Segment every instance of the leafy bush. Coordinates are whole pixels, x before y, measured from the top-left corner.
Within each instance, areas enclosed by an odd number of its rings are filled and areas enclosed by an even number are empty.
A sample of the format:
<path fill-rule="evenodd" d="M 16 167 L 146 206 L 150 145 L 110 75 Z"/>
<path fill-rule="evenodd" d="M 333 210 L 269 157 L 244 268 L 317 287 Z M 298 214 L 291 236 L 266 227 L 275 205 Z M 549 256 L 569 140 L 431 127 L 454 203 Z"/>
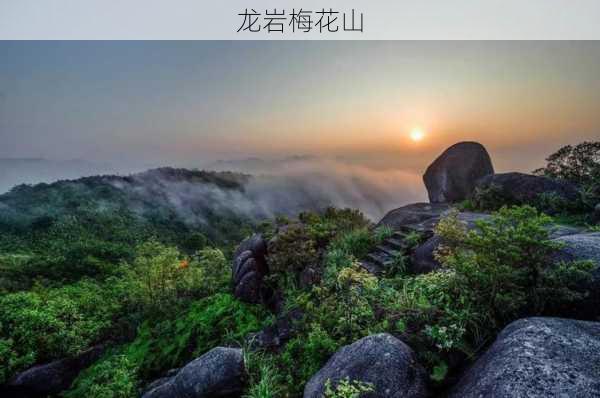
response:
<path fill-rule="evenodd" d="M 501 187 L 495 184 L 491 184 L 486 187 L 476 187 L 470 200 L 472 204 L 476 209 L 489 211 L 496 210 L 506 205 L 514 205 L 511 198 L 506 195 Z"/>
<path fill-rule="evenodd" d="M 490 220 L 478 221 L 475 229 L 466 233 L 463 238 L 459 238 L 457 245 L 439 258 L 445 266 L 454 271 L 456 279 L 455 283 L 469 291 L 470 299 L 484 317 L 487 325 L 493 329 L 501 327 L 504 323 L 521 315 L 540 313 L 545 308 L 550 298 L 561 301 L 573 299 L 577 294 L 566 285 L 557 290 L 556 279 L 577 281 L 590 272 L 589 264 L 577 262 L 568 266 L 550 267 L 551 255 L 560 248 L 559 244 L 550 240 L 547 226 L 552 220 L 528 205 L 523 207 L 503 208 L 492 215 Z M 447 232 L 448 228 L 438 228 L 437 232 L 446 240 L 457 239 Z"/>
<path fill-rule="evenodd" d="M 126 296 L 125 288 L 111 280 L 105 286 L 88 281 L 82 281 L 72 285 L 56 289 L 40 289 L 32 291 L 8 294 L 0 298 L 0 350 L 5 354 L 0 357 L 0 372 L 5 379 L 15 372 L 23 370 L 29 366 L 80 353 L 112 332 L 113 323 L 121 313 Z"/>
<path fill-rule="evenodd" d="M 90 397 L 99 398 L 133 398 L 139 396 L 138 392 L 139 382 L 135 365 L 131 363 L 127 356 L 117 350 L 110 352 L 89 368 L 83 371 L 74 382 L 72 388 L 62 395 L 66 398 Z"/>
<path fill-rule="evenodd" d="M 308 324 L 306 329 L 303 333 L 289 341 L 284 348 L 283 352 L 275 358 L 276 362 L 281 373 L 282 393 L 283 396 L 301 396 L 306 382 L 323 366 L 330 356 L 340 348 L 341 344 L 317 323 Z"/>
<path fill-rule="evenodd" d="M 219 293 L 193 303 L 188 310 L 178 314 L 177 318 L 155 322 L 146 322 L 141 326 L 136 338 L 129 346 L 127 350 L 128 358 L 139 367 L 140 378 L 146 380 L 159 376 L 165 371 L 172 368 L 181 366 L 218 345 L 229 344 L 240 344 L 249 333 L 262 329 L 268 320 L 267 315 L 262 308 L 242 303 L 229 294 Z"/>
<path fill-rule="evenodd" d="M 175 247 L 168 247 L 155 240 L 151 240 L 141 245 L 138 249 L 138 254 L 133 263 L 132 271 L 139 287 L 137 291 L 140 302 L 148 311 L 162 313 L 172 310 L 181 298 L 197 296 L 202 287 L 203 269 L 195 262 L 183 257 Z"/>
<path fill-rule="evenodd" d="M 358 210 L 328 208 L 321 214 L 311 212 L 301 213 L 297 222 L 287 222 L 286 225 L 280 227 L 269 245 L 269 265 L 271 273 L 270 279 L 286 289 L 292 289 L 296 287 L 300 273 L 309 266 L 316 267 L 320 264 L 324 251 L 331 245 L 338 249 L 358 257 L 366 255 L 375 242 L 373 234 L 366 227 L 371 225 Z M 379 236 L 385 235 L 379 232 Z"/>
<path fill-rule="evenodd" d="M 318 264 L 318 255 L 315 241 L 311 238 L 307 225 L 300 223 L 294 223 L 281 228 L 275 237 L 269 244 L 269 267 L 273 278 L 280 284 L 284 286 L 296 285 L 295 284 L 299 275 L 306 267 Z"/>
<path fill-rule="evenodd" d="M 351 339 L 356 333 L 359 327 L 358 323 L 365 317 L 370 318 L 372 315 L 372 308 L 367 298 L 369 292 L 374 291 L 378 286 L 377 278 L 365 270 L 359 264 L 355 263 L 350 267 L 346 267 L 338 273 L 335 295 L 339 305 L 338 307 L 341 311 L 341 322 L 343 326 L 343 332 Z"/>

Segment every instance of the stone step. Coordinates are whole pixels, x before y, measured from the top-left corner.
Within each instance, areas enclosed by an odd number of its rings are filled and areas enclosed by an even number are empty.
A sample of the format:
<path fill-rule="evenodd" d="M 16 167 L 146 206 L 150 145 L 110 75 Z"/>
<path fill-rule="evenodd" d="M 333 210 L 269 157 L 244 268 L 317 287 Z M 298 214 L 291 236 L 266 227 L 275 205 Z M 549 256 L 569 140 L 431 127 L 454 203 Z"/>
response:
<path fill-rule="evenodd" d="M 373 253 L 371 253 L 367 255 L 367 259 L 368 261 L 380 266 L 384 268 L 386 267 L 392 262 L 388 255 L 384 257 Z"/>
<path fill-rule="evenodd" d="M 381 265 L 375 264 L 373 262 L 365 260 L 360 263 L 360 264 L 364 269 L 370 273 L 375 275 L 379 275 L 383 273 L 383 268 Z"/>
<path fill-rule="evenodd" d="M 397 255 L 399 251 L 396 249 L 392 247 L 390 247 L 386 245 L 380 245 L 375 248 L 378 250 L 378 251 L 383 253 L 388 256 L 392 257 L 392 258 Z"/>
<path fill-rule="evenodd" d="M 392 238 L 394 238 L 398 240 L 404 240 L 406 237 L 407 235 L 408 234 L 400 231 L 394 231 L 393 235 L 392 233 Z"/>
<path fill-rule="evenodd" d="M 406 245 L 405 241 L 392 238 L 389 238 L 384 241 L 384 244 L 387 246 L 392 247 L 397 250 L 403 250 L 407 248 L 407 243 Z"/>

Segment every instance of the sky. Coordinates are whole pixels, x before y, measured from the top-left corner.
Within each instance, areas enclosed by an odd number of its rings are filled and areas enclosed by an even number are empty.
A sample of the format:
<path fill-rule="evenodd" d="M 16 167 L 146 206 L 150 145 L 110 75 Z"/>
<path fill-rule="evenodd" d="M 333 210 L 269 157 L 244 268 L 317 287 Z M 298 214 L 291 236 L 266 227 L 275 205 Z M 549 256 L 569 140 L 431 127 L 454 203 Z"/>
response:
<path fill-rule="evenodd" d="M 0 158 L 41 157 L 56 160 L 82 159 L 126 168 L 165 165 L 199 167 L 219 159 L 272 158 L 305 155 L 337 159 L 378 170 L 407 170 L 420 174 L 431 161 L 448 146 L 462 140 L 476 140 L 487 146 L 497 171 L 529 171 L 542 165 L 545 157 L 562 145 L 600 138 L 600 42 L 557 42 L 349 41 L 271 42 L 233 41 L 129 42 L 125 41 L 17 42 L 0 42 Z M 410 139 L 410 132 L 418 127 L 425 135 L 419 143 Z"/>

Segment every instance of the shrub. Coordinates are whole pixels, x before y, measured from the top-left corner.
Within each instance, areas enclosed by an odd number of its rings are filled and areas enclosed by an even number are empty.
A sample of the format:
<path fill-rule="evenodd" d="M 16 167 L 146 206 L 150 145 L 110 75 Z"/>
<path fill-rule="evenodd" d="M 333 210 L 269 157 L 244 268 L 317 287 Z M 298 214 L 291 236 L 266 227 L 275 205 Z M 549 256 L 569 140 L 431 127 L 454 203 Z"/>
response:
<path fill-rule="evenodd" d="M 203 270 L 196 262 L 183 257 L 175 247 L 167 247 L 155 240 L 151 240 L 138 247 L 138 253 L 133 264 L 134 279 L 139 282 L 137 291 L 140 302 L 148 311 L 162 313 L 172 310 L 180 298 L 197 296 L 201 293 Z"/>
<path fill-rule="evenodd" d="M 0 372 L 5 378 L 34 364 L 46 362 L 81 352 L 110 333 L 114 322 L 123 309 L 126 293 L 120 290 L 120 285 L 111 281 L 104 286 L 88 281 L 82 281 L 72 285 L 55 289 L 38 289 L 33 291 L 8 294 L 0 298 L 0 350 L 5 354 L 0 357 Z"/>
<path fill-rule="evenodd" d="M 316 264 L 317 258 L 316 244 L 309 234 L 307 226 L 301 223 L 292 223 L 280 229 L 275 238 L 269 243 L 269 265 L 272 272 L 277 273 L 291 272 L 298 273 L 308 266 Z"/>
<path fill-rule="evenodd" d="M 472 301 L 484 316 L 492 329 L 500 327 L 506 322 L 518 316 L 539 313 L 545 308 L 549 300 L 568 300 L 570 295 L 577 294 L 566 285 L 557 290 L 556 277 L 563 281 L 577 276 L 577 280 L 589 273 L 589 265 L 574 263 L 567 267 L 549 268 L 551 255 L 561 246 L 550 239 L 547 227 L 551 219 L 529 206 L 508 208 L 505 207 L 492 214 L 490 220 L 478 221 L 475 229 L 468 232 L 455 248 L 439 258 L 444 265 L 455 272 L 457 284 L 468 290 Z M 444 229 L 437 229 L 444 239 L 450 238 L 444 235 Z"/>
<path fill-rule="evenodd" d="M 338 307 L 341 311 L 342 319 L 343 331 L 350 339 L 355 335 L 359 328 L 358 324 L 363 317 L 372 317 L 372 309 L 367 297 L 369 292 L 373 291 L 378 287 L 377 278 L 362 268 L 358 263 L 354 263 L 351 267 L 344 268 L 339 273 L 335 290 L 335 296 L 339 303 Z"/>
<path fill-rule="evenodd" d="M 512 199 L 505 194 L 501 187 L 495 184 L 491 184 L 486 187 L 476 187 L 473 192 L 471 199 L 472 205 L 476 208 L 482 210 L 496 210 L 506 205 L 513 205 Z"/>
<path fill-rule="evenodd" d="M 188 310 L 183 312 L 175 319 L 165 320 L 157 322 L 146 322 L 141 326 L 136 338 L 129 346 L 127 350 L 128 358 L 139 367 L 140 377 L 145 380 L 150 378 L 159 376 L 166 370 L 180 366 L 201 355 L 218 345 L 237 343 L 241 343 L 249 333 L 258 331 L 264 327 L 268 319 L 266 313 L 262 308 L 237 301 L 232 295 L 220 293 L 194 302 Z"/>
<path fill-rule="evenodd" d="M 305 333 L 294 338 L 287 343 L 282 352 L 276 359 L 278 367 L 282 375 L 282 396 L 301 396 L 305 385 L 310 378 L 323 366 L 330 356 L 338 350 L 340 346 L 340 342 L 333 337 L 318 323 L 308 324 Z"/>
<path fill-rule="evenodd" d="M 133 398 L 139 396 L 138 391 L 139 383 L 136 366 L 128 359 L 128 357 L 119 351 L 112 351 L 106 355 L 89 368 L 83 371 L 74 382 L 70 390 L 66 391 L 63 395 L 66 398 L 91 397 L 98 398 Z"/>

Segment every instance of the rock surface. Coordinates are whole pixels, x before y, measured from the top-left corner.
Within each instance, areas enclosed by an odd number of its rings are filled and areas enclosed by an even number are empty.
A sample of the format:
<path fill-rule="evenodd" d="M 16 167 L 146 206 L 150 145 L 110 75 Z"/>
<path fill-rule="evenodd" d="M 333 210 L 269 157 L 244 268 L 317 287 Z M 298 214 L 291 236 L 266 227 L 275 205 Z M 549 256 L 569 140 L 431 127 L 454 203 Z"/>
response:
<path fill-rule="evenodd" d="M 192 398 L 231 397 L 240 395 L 244 391 L 245 381 L 245 371 L 243 354 L 241 349 L 217 347 L 184 366 L 175 376 L 168 378 L 143 395 L 143 398 Z"/>
<path fill-rule="evenodd" d="M 570 397 L 587 398 L 600 396 L 600 323 L 556 318 L 526 318 L 511 323 L 500 333 L 492 346 L 464 375 L 450 394 L 450 398 L 492 397 L 499 398 L 522 398 Z"/>
<path fill-rule="evenodd" d="M 15 376 L 6 384 L 11 395 L 25 397 L 32 397 L 53 395 L 69 388 L 71 384 L 81 371 L 89 366 L 99 358 L 104 351 L 104 346 L 97 346 L 89 349 L 76 357 L 63 359 L 46 364 L 35 366 Z"/>
<path fill-rule="evenodd" d="M 305 387 L 304 398 L 321 398 L 324 392 L 326 381 L 330 380 L 332 386 L 336 385 L 339 380 L 347 377 L 351 380 L 357 380 L 367 383 L 372 383 L 375 391 L 360 396 L 366 398 L 377 398 L 382 397 L 397 398 L 427 397 L 426 382 L 427 375 L 424 370 L 416 361 L 415 355 L 411 348 L 398 339 L 388 334 L 383 333 L 365 337 L 347 346 L 343 347 L 333 355 L 324 367 L 311 378 Z"/>
<path fill-rule="evenodd" d="M 486 150 L 481 144 L 474 142 L 460 142 L 446 149 L 427 169 L 423 177 L 424 182 L 428 192 L 429 199 L 431 203 L 439 203 L 456 202 L 466 199 L 472 192 L 476 182 L 480 178 L 494 172 L 490 157 Z"/>
<path fill-rule="evenodd" d="M 443 217 L 450 211 L 451 206 L 444 204 L 414 203 L 390 211 L 378 222 L 377 227 L 384 226 L 388 227 L 394 230 L 399 230 L 404 228 L 408 228 L 427 233 L 432 232 L 435 226 L 439 221 Z M 489 214 L 473 212 L 460 212 L 458 217 L 460 221 L 466 224 L 468 228 L 473 228 L 477 220 L 485 219 L 489 218 Z"/>
<path fill-rule="evenodd" d="M 564 181 L 558 181 L 546 177 L 514 172 L 484 176 L 476 182 L 476 189 L 486 189 L 493 185 L 499 189 L 499 194 L 504 202 L 515 204 L 532 204 L 539 200 L 539 195 L 543 193 L 552 193 L 569 204 L 576 201 L 579 195 L 577 186 L 571 183 Z"/>
<path fill-rule="evenodd" d="M 431 272 L 441 267 L 441 265 L 435 258 L 434 254 L 436 249 L 443 242 L 440 236 L 435 235 L 417 247 L 411 257 L 411 263 L 408 271 L 414 274 L 421 274 Z"/>
<path fill-rule="evenodd" d="M 266 260 L 267 248 L 266 243 L 260 234 L 255 234 L 241 243 L 235 251 L 232 267 L 232 273 L 234 285 L 234 295 L 241 300 L 250 303 L 260 303 L 263 297 L 263 280 L 268 271 Z"/>

